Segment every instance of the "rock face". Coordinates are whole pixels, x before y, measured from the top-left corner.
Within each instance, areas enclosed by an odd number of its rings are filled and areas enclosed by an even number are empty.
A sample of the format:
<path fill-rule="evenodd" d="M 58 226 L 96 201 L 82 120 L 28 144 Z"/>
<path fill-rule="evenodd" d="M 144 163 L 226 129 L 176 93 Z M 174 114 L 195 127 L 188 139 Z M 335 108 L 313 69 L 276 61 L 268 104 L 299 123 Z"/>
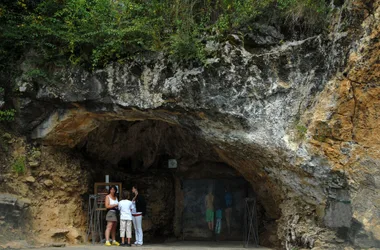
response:
<path fill-rule="evenodd" d="M 22 225 L 28 215 L 28 209 L 31 204 L 32 203 L 30 199 L 22 198 L 14 195 L 6 194 L 0 194 L 0 209 L 1 213 L 0 218 L 0 248 L 15 248 L 19 249 L 28 247 L 27 241 L 22 240 L 22 236 L 27 233 L 29 228 L 28 225 Z M 18 228 L 23 228 L 20 230 L 15 230 Z M 11 243 L 6 241 L 11 240 Z M 4 245 L 3 243 L 8 243 Z"/>
<path fill-rule="evenodd" d="M 0 149 L 1 162 L 11 166 L 10 170 L 6 168 L 1 173 L 2 181 L 0 184 L 0 191 L 13 194 L 0 194 L 0 208 L 2 212 L 5 211 L 4 224 L 1 228 L 7 230 L 1 233 L 4 239 L 0 238 L 1 243 L 7 243 L 8 240 L 24 240 L 36 244 L 50 244 L 56 242 L 80 243 L 85 237 L 85 227 L 86 223 L 83 208 L 83 199 L 81 195 L 87 192 L 88 188 L 87 181 L 87 172 L 82 172 L 80 165 L 80 159 L 66 149 L 53 148 L 49 147 L 38 147 L 28 144 L 22 139 L 16 137 L 15 141 L 8 147 L 8 154 L 12 152 L 12 157 L 6 154 Z M 17 159 L 21 156 L 27 156 L 26 164 L 24 167 L 24 172 L 16 172 L 13 168 L 12 159 Z M 38 167 L 26 165 L 30 159 L 38 159 L 40 163 Z M 66 233 L 57 233 L 56 230 L 64 231 Z M 4 162 L 4 160 L 10 160 L 10 162 Z M 10 242 L 10 247 L 14 243 Z"/>
<path fill-rule="evenodd" d="M 23 209 L 27 208 L 30 204 L 32 202 L 29 200 L 24 199 L 24 200 L 20 199 L 16 196 L 8 194 L 1 194 L 0 197 L 0 201 L 1 211 L 5 211 L 11 215 L 11 216 L 5 218 L 2 214 L 3 219 L 11 219 L 9 222 L 16 224 L 18 224 L 18 218 L 21 214 Z M 4 224 L 4 221 L 0 222 Z"/>
<path fill-rule="evenodd" d="M 30 181 L 25 188 L 41 192 L 41 200 L 32 206 L 35 217 L 31 220 L 40 235 L 47 235 L 51 226 L 62 229 L 63 238 L 76 228 L 83 228 L 83 212 L 77 209 L 81 194 L 85 192 L 87 184 L 82 177 L 91 167 L 80 169 L 79 156 L 72 156 L 69 151 L 61 152 L 54 151 L 54 147 L 62 146 L 83 150 L 92 157 L 112 165 L 119 164 L 122 158 L 134 157 L 140 160 L 143 170 L 154 164 L 156 154 L 167 154 L 179 160 L 179 167 L 186 170 L 195 163 L 207 159 L 217 162 L 223 162 L 234 168 L 250 183 L 272 224 L 266 226 L 267 230 L 277 229 L 277 237 L 284 248 L 302 247 L 320 249 L 339 249 L 351 245 L 364 248 L 380 247 L 379 187 L 380 183 L 380 136 L 379 120 L 380 100 L 379 71 L 379 2 L 348 1 L 337 11 L 330 34 L 311 37 L 301 41 L 286 41 L 280 45 L 275 45 L 281 34 L 263 26 L 258 27 L 276 35 L 273 39 L 253 39 L 258 48 L 254 52 L 228 42 L 212 44 L 217 56 L 208 60 L 206 66 L 186 66 L 174 64 L 161 54 L 122 65 L 112 64 L 105 69 L 90 73 L 77 69 L 55 70 L 52 84 L 28 82 L 21 76 L 18 82 L 24 94 L 19 98 L 20 108 L 19 128 L 30 138 L 48 146 L 43 149 L 41 158 L 50 160 L 33 162 L 30 167 L 39 169 L 35 182 Z M 272 235 L 262 240 L 274 239 Z M 13 191 L 25 196 L 21 191 Z"/>

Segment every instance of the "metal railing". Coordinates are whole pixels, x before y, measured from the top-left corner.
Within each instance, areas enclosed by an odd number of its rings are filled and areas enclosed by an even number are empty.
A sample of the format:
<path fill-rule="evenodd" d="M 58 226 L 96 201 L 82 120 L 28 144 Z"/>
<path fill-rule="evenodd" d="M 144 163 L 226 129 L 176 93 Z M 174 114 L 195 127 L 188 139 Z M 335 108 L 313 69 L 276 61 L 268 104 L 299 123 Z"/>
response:
<path fill-rule="evenodd" d="M 256 248 L 259 244 L 258 224 L 257 215 L 256 199 L 254 198 L 245 198 L 244 203 L 245 208 L 244 211 L 244 237 L 243 242 L 244 240 L 244 247 L 247 248 L 249 247 L 249 243 L 252 242 Z"/>
<path fill-rule="evenodd" d="M 89 198 L 88 203 L 87 230 L 87 241 L 91 238 L 92 244 L 95 244 L 96 241 L 102 242 L 104 241 L 103 237 L 104 229 L 104 222 L 105 220 L 104 215 L 104 211 L 98 207 L 98 199 L 101 197 L 98 195 L 90 195 Z"/>

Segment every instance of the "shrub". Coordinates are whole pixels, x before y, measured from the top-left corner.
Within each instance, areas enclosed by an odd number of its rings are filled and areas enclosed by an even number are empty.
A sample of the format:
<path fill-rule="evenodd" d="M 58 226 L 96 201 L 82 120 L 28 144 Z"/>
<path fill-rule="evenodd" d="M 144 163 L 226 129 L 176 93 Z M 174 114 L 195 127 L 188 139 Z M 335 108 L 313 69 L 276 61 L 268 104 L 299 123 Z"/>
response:
<path fill-rule="evenodd" d="M 6 109 L 4 110 L 0 110 L 0 121 L 13 121 L 15 116 L 16 110 L 14 109 Z M 4 89 L 0 87 L 0 97 L 1 95 L 4 91 Z"/>
<path fill-rule="evenodd" d="M 14 162 L 12 166 L 12 170 L 18 174 L 18 175 L 23 174 L 25 173 L 26 167 L 25 168 L 26 164 L 26 160 L 24 156 L 20 156 L 22 157 L 18 157 Z"/>
<path fill-rule="evenodd" d="M 325 0 L 172 0 L 152 0 L 148 1 L 130 0 L 23 0 L 11 1 L 0 2 L 0 72 L 10 68 L 10 61 L 15 63 L 28 51 L 33 50 L 42 58 L 41 67 L 47 63 L 62 61 L 68 64 L 79 65 L 88 69 L 101 68 L 111 61 L 121 61 L 125 59 L 131 59 L 145 51 L 162 51 L 169 52 L 175 59 L 201 59 L 205 55 L 202 51 L 204 46 L 201 41 L 214 32 L 222 35 L 230 32 L 268 13 L 281 14 L 287 22 L 293 25 L 300 24 L 306 26 L 318 25 L 324 18 L 326 10 Z M 39 77 L 41 72 L 36 71 Z"/>
<path fill-rule="evenodd" d="M 278 0 L 278 6 L 281 11 L 282 16 L 285 18 L 285 22 L 292 26 L 299 26 L 304 29 L 311 29 L 316 28 L 318 29 L 323 26 L 323 24 L 325 21 L 326 15 L 328 11 L 328 7 L 325 0 Z"/>
<path fill-rule="evenodd" d="M 0 121 L 13 121 L 15 117 L 16 111 L 15 109 L 8 109 L 6 110 L 0 110 Z"/>

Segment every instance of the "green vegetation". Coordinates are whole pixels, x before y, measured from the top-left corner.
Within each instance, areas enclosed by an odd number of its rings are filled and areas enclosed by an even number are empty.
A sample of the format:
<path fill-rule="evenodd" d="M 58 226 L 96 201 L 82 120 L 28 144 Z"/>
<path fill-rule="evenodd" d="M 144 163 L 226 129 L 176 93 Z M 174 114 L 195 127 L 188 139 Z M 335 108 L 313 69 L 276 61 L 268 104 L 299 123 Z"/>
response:
<path fill-rule="evenodd" d="M 9 109 L 2 111 L 1 109 L 0 112 L 0 121 L 13 121 L 15 116 L 16 110 L 14 109 Z"/>
<path fill-rule="evenodd" d="M 16 110 L 14 109 L 7 109 L 3 110 L 0 110 L 0 122 L 3 121 L 13 121 L 15 116 Z M 0 96 L 4 91 L 4 89 L 0 87 Z"/>
<path fill-rule="evenodd" d="M 285 18 L 286 22 L 293 26 L 297 24 L 305 29 L 309 29 L 315 26 L 319 26 L 325 21 L 322 19 L 326 18 L 326 14 L 328 10 L 326 3 L 326 1 L 310 0 L 301 0 L 303 1 L 295 0 L 278 0 L 279 8 L 284 11 L 282 13 Z"/>
<path fill-rule="evenodd" d="M 26 164 L 26 160 L 24 156 L 20 156 L 22 157 L 18 157 L 14 162 L 12 166 L 12 170 L 18 174 L 18 175 L 23 174 L 25 173 L 26 167 L 25 168 Z"/>
<path fill-rule="evenodd" d="M 326 5 L 324 0 L 5 0 L 0 3 L 0 71 L 4 70 L 27 54 L 34 53 L 35 57 L 34 65 L 38 68 L 61 67 L 68 64 L 81 66 L 87 69 L 101 68 L 112 61 L 123 62 L 140 56 L 146 52 L 153 51 L 163 51 L 176 60 L 190 60 L 201 61 L 207 57 L 204 48 L 206 39 L 224 39 L 225 35 L 251 23 L 255 21 L 265 22 L 265 16 L 280 16 L 282 22 L 301 27 L 320 25 L 327 13 Z M 33 71 L 39 76 L 44 76 L 40 71 Z"/>
<path fill-rule="evenodd" d="M 306 138 L 307 128 L 306 126 L 305 128 L 305 126 L 301 124 L 297 124 L 296 128 L 297 130 L 297 135 L 298 139 L 302 140 Z"/>

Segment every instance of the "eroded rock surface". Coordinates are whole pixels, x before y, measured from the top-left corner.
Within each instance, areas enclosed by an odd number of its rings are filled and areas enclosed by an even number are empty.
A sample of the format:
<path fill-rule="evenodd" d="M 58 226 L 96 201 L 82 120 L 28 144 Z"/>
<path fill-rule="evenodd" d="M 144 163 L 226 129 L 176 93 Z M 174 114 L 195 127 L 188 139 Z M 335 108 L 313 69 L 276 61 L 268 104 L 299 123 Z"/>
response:
<path fill-rule="evenodd" d="M 380 247 L 379 206 L 380 155 L 379 100 L 379 24 L 380 12 L 378 0 L 369 5 L 366 1 L 348 1 L 338 10 L 329 34 L 312 37 L 299 41 L 288 41 L 275 45 L 281 34 L 271 28 L 259 26 L 275 36 L 270 39 L 252 39 L 258 48 L 249 51 L 238 43 L 224 42 L 211 45 L 218 55 L 214 58 L 209 58 L 207 66 L 184 66 L 171 63 L 164 55 L 158 54 L 150 58 L 121 65 L 113 64 L 104 69 L 91 73 L 78 69 L 55 70 L 52 84 L 26 82 L 21 75 L 18 85 L 24 94 L 19 98 L 20 108 L 19 127 L 28 137 L 43 144 L 40 157 L 27 157 L 30 176 L 19 189 L 11 191 L 25 197 L 30 191 L 37 195 L 30 208 L 34 216 L 31 222 L 38 234 L 48 238 L 48 227 L 60 229 L 54 235 L 70 238 L 71 243 L 80 238 L 75 231 L 83 229 L 85 213 L 77 208 L 82 199 L 78 196 L 88 191 L 83 177 L 87 172 L 80 168 L 79 158 L 68 151 L 61 152 L 53 148 L 62 146 L 80 149 L 102 161 L 117 164 L 123 158 L 139 155 L 144 169 L 154 163 L 156 154 L 168 154 L 179 159 L 179 168 L 189 169 L 194 163 L 207 159 L 217 162 L 223 162 L 236 169 L 251 184 L 271 223 L 265 227 L 269 230 L 277 230 L 276 235 L 283 248 L 300 247 L 322 249 L 339 249 L 350 245 L 363 248 Z M 273 239 L 273 234 L 267 234 L 263 242 Z"/>
<path fill-rule="evenodd" d="M 38 244 L 50 244 L 57 242 L 79 243 L 83 241 L 85 234 L 86 219 L 82 195 L 88 191 L 87 177 L 87 173 L 82 171 L 80 164 L 81 159 L 65 149 L 46 147 L 38 147 L 28 144 L 22 139 L 16 137 L 13 142 L 9 145 L 8 151 L 12 152 L 13 156 L 8 163 L 11 167 L 10 171 L 4 171 L 1 173 L 2 181 L 0 184 L 0 189 L 4 192 L 13 194 L 0 194 L 0 204 L 4 219 L 4 229 L 2 242 L 5 243 L 9 240 L 26 240 L 31 243 Z M 26 158 L 23 162 L 23 170 L 17 172 L 14 168 L 15 161 L 26 155 Z M 29 166 L 29 159 L 35 160 L 38 155 L 39 166 Z M 0 155 L 4 158 L 4 152 L 0 150 Z"/>

